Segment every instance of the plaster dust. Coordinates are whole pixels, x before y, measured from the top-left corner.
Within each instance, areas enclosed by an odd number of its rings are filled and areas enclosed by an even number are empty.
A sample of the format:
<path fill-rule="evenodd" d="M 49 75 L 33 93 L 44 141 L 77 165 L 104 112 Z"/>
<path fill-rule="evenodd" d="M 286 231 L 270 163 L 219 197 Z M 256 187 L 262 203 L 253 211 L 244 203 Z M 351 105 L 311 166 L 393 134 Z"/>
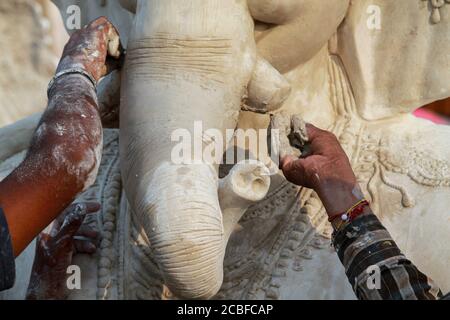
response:
<path fill-rule="evenodd" d="M 280 158 L 290 155 L 297 157 L 301 156 L 304 149 L 307 147 L 308 137 L 305 121 L 298 115 L 290 115 L 282 111 L 281 113 L 271 116 L 270 127 L 269 125 L 268 132 L 275 130 L 279 130 L 279 134 L 276 138 L 269 133 L 268 140 L 269 151 L 273 147 L 280 156 Z M 275 141 L 277 137 L 280 141 Z"/>
<path fill-rule="evenodd" d="M 34 149 L 50 150 L 46 152 L 38 152 L 38 158 L 34 165 L 27 170 L 23 170 L 23 175 L 33 174 L 37 171 L 45 169 L 46 174 L 51 175 L 58 169 L 65 168 L 69 174 L 84 182 L 82 191 L 84 191 L 94 183 L 96 178 L 101 159 L 103 130 L 100 124 L 100 120 L 96 115 L 97 112 L 93 106 L 86 106 L 86 102 L 79 99 L 75 101 L 69 90 L 83 91 L 91 97 L 95 97 L 95 92 L 90 82 L 86 77 L 78 75 L 73 75 L 69 78 L 65 78 L 65 82 L 61 83 L 60 92 L 53 95 L 51 101 L 48 106 L 48 110 L 58 114 L 58 121 L 48 121 L 48 112 L 44 113 L 39 126 L 36 130 L 33 136 Z M 80 143 L 88 140 L 100 142 L 93 147 L 85 150 L 80 162 L 75 163 L 70 160 L 70 156 L 73 152 L 73 142 Z M 45 144 L 49 138 L 57 136 L 59 143 L 49 146 Z M 88 123 L 93 129 L 87 129 Z"/>
<path fill-rule="evenodd" d="M 100 164 L 103 145 L 104 144 L 100 143 L 93 148 L 86 150 L 82 158 L 81 162 L 75 164 L 68 160 L 67 156 L 70 151 L 66 146 L 58 144 L 52 147 L 50 152 L 44 154 L 40 153 L 35 157 L 32 165 L 28 162 L 24 162 L 25 169 L 20 171 L 18 179 L 26 179 L 28 175 L 32 175 L 39 171 L 45 172 L 49 176 L 54 175 L 58 169 L 65 167 L 69 174 L 79 179 L 84 181 L 82 192 L 88 189 L 95 182 Z M 57 135 L 69 140 L 79 139 L 79 133 L 82 129 L 77 126 L 66 126 L 58 123 L 52 126 L 42 123 L 37 129 L 34 138 L 37 144 L 40 138 L 46 136 L 49 132 L 54 131 Z M 99 130 L 93 134 L 100 137 L 99 140 L 102 141 L 102 131 Z"/>

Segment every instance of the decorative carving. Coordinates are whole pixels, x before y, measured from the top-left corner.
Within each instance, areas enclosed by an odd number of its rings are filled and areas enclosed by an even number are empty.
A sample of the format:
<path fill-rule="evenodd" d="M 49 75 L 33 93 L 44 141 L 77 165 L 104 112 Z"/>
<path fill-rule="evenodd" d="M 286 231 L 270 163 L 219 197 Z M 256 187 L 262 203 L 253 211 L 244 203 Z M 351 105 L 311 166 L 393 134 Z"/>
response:
<path fill-rule="evenodd" d="M 442 204 L 429 199 L 446 199 L 449 189 L 448 130 L 400 114 L 412 109 L 417 101 L 422 101 L 424 92 L 430 93 L 427 99 L 445 95 L 448 82 L 445 74 L 438 74 L 437 63 L 446 64 L 442 34 L 433 33 L 435 40 L 425 39 L 420 32 L 431 28 L 427 20 L 421 19 L 416 31 L 398 39 L 406 59 L 397 59 L 381 72 L 377 71 L 378 62 L 387 60 L 390 46 L 379 46 L 381 34 L 375 31 L 366 36 L 366 28 L 361 28 L 360 10 L 368 9 L 356 1 L 348 8 L 345 1 L 310 1 L 311 10 L 302 10 L 302 19 L 290 19 L 278 26 L 272 10 L 256 10 L 260 16 L 258 24 L 265 20 L 270 26 L 257 26 L 258 51 L 281 70 L 292 88 L 289 98 L 277 95 L 288 115 L 299 114 L 310 121 L 335 133 L 347 153 L 364 192 L 371 201 L 375 213 L 384 221 L 403 251 L 425 272 L 437 280 L 444 291 L 450 288 L 447 265 L 436 259 L 430 262 L 421 243 L 413 240 L 412 234 L 419 232 L 436 244 L 448 239 L 447 216 L 442 213 Z M 234 231 L 226 248 L 222 286 L 216 299 L 355 298 L 336 255 L 329 245 L 331 230 L 325 211 L 317 195 L 310 190 L 293 186 L 278 175 L 271 178 L 273 189 L 265 199 L 251 206 L 238 222 L 233 221 Z M 105 135 L 105 141 L 112 137 L 106 144 L 98 181 L 83 197 L 101 200 L 104 208 L 98 220 L 86 221 L 97 225 L 103 236 L 100 251 L 95 258 L 75 257 L 95 267 L 85 291 L 79 295 L 90 294 L 92 281 L 96 282 L 94 299 L 176 299 L 163 280 L 176 289 L 168 279 L 164 256 L 185 258 L 185 253 L 178 255 L 158 252 L 157 223 L 150 226 L 149 217 L 154 218 L 153 204 L 158 203 L 161 221 L 173 213 L 171 209 L 194 198 L 186 189 L 200 190 L 194 200 L 193 212 L 207 212 L 197 208 L 207 196 L 212 200 L 207 206 L 217 209 L 224 197 L 214 171 L 209 167 L 188 176 L 194 168 L 184 168 L 178 172 L 159 171 L 151 166 L 141 172 L 122 175 L 138 178 L 127 191 L 129 199 L 142 194 L 149 195 L 149 206 L 143 206 L 134 212 L 121 192 L 118 161 L 118 131 Z M 240 96 L 231 93 L 222 101 L 207 94 L 221 94 L 211 88 L 217 81 L 199 84 L 191 80 L 188 93 L 197 98 L 197 89 L 207 92 L 201 99 L 188 102 L 199 108 L 204 101 L 208 101 L 206 110 L 194 109 L 212 123 L 223 126 L 228 113 L 216 109 L 242 98 L 244 84 L 239 84 L 237 91 Z M 156 149 L 156 142 L 165 150 L 164 135 L 145 121 L 121 130 L 127 135 L 137 127 L 152 130 L 144 133 L 148 136 L 158 134 L 158 141 L 146 141 L 130 151 L 122 164 L 125 171 L 152 162 L 148 148 Z M 131 63 L 148 62 L 142 57 L 149 48 L 154 63 L 147 69 L 164 67 L 164 60 L 156 54 L 161 51 L 179 52 L 189 46 L 186 36 L 177 34 L 175 38 L 183 42 L 160 41 L 154 46 L 135 41 L 140 47 L 127 59 L 136 59 Z M 438 42 L 443 53 L 428 59 L 426 67 L 433 70 L 424 77 L 420 67 L 420 80 L 407 63 L 411 61 L 409 42 L 414 42 L 414 55 L 427 44 L 426 50 L 419 52 L 424 61 Z M 251 100 L 264 109 L 279 107 L 271 99 L 274 95 L 258 96 L 267 87 L 258 82 Z M 180 100 L 166 104 L 167 109 L 155 108 L 158 113 L 157 119 L 168 119 L 167 123 L 173 125 L 171 112 L 186 112 L 186 118 L 190 115 L 187 110 L 171 109 L 187 99 L 181 95 Z M 251 114 L 247 122 L 239 123 L 238 128 L 267 128 L 268 116 Z M 139 88 L 143 94 L 155 89 L 154 82 L 142 83 L 138 81 L 123 91 L 140 99 Z M 221 241 L 226 235 L 223 211 L 215 210 L 216 236 Z M 224 253 L 225 243 L 219 241 L 218 250 L 200 250 L 209 254 L 200 259 L 200 264 L 210 266 L 218 262 L 214 258 L 208 261 L 212 253 Z M 157 105 L 176 96 L 177 91 L 157 91 L 161 100 L 151 102 Z M 187 175 L 186 184 L 177 194 L 185 196 L 175 200 L 171 193 L 180 183 L 180 175 Z M 240 60 L 228 55 L 227 74 L 233 74 Z M 390 16 L 391 27 L 405 27 L 401 16 Z M 136 109 L 126 114 L 136 119 L 143 117 L 141 104 L 137 103 Z M 191 275 L 182 274 L 189 282 L 188 292 L 199 288 Z M 405 17 L 411 21 L 423 8 L 401 4 L 416 11 Z M 190 188 L 204 176 L 211 182 L 199 188 Z M 331 57 L 325 43 L 334 35 L 335 43 Z M 414 86 L 403 91 L 397 87 L 411 80 Z M 439 252 L 445 262 L 449 256 L 444 247 Z M 141 138 L 141 132 L 131 132 L 132 141 Z M 194 214 L 176 228 L 181 228 L 195 218 Z M 206 52 L 227 53 L 213 46 Z M 102 10 L 106 10 L 118 3 L 110 0 Z M 172 69 L 177 80 L 183 81 L 183 76 Z M 179 269 L 180 260 L 176 260 L 171 271 Z M 173 77 L 164 82 L 164 88 L 169 88 Z M 420 139 L 423 132 L 435 140 Z M 220 78 L 223 83 L 238 83 L 230 76 L 233 81 Z M 438 11 L 442 9 L 442 2 L 434 2 Z M 400 6 L 400 2 L 391 1 L 388 6 Z M 84 2 L 84 4 L 99 6 L 99 2 Z M 142 156 L 141 162 L 134 160 L 136 155 Z M 218 282 L 202 286 L 212 288 Z M 231 2 L 210 1 L 223 5 Z M 368 46 L 373 50 L 363 56 Z M 260 1 L 252 1 L 251 5 L 258 6 Z M 233 38 L 236 34 L 226 34 L 226 38 Z M 184 264 L 192 263 L 191 259 L 184 259 Z M 150 181 L 144 180 L 157 171 Z M 197 49 L 198 39 L 191 44 Z M 183 64 L 183 73 L 190 73 Z M 379 105 L 376 98 L 380 98 L 384 104 Z M 216 287 L 205 294 L 212 295 Z M 212 101 L 218 108 L 210 108 Z M 232 40 L 225 49 L 235 44 Z M 186 216 L 176 215 L 173 220 Z M 429 222 L 420 224 L 416 220 Z M 400 73 L 396 63 L 402 68 Z"/>
<path fill-rule="evenodd" d="M 435 24 L 439 23 L 441 20 L 441 15 L 440 11 L 442 7 L 446 4 L 450 4 L 450 0 L 421 0 L 424 1 L 428 1 L 430 4 L 432 13 L 431 14 L 431 21 Z"/>
<path fill-rule="evenodd" d="M 116 254 L 113 243 L 114 243 L 114 234 L 116 231 L 116 216 L 120 207 L 121 180 L 118 157 L 117 153 L 107 168 L 106 182 L 105 180 L 104 182 L 106 186 L 103 190 L 101 199 L 103 204 L 102 210 L 100 227 L 102 238 L 100 246 L 100 259 L 98 265 L 98 286 L 97 299 L 102 300 L 108 300 L 111 296 L 110 291 L 114 281 L 111 275 L 111 268 L 116 258 Z M 116 140 L 115 147 L 118 147 Z"/>
<path fill-rule="evenodd" d="M 267 228 L 262 240 L 255 245 L 248 248 L 245 255 L 234 255 L 231 250 L 225 260 L 223 286 L 215 298 L 222 299 L 280 299 L 285 297 L 283 288 L 292 278 L 294 273 L 299 282 L 310 272 L 307 265 L 316 259 L 318 253 L 330 247 L 330 239 L 332 230 L 323 207 L 316 194 L 310 190 L 299 188 L 284 181 L 279 187 L 275 189 L 262 201 L 251 206 L 240 221 L 241 228 L 248 229 L 256 225 L 269 225 L 274 221 L 278 221 L 275 228 Z M 331 55 L 328 68 L 331 81 L 330 90 L 334 107 L 339 115 L 335 124 L 331 129 L 338 137 L 349 156 L 361 183 L 368 191 L 374 204 L 379 204 L 378 191 L 379 182 L 402 193 L 401 204 L 405 207 L 413 206 L 414 202 L 406 187 L 392 181 L 387 176 L 387 171 L 407 175 L 417 182 L 427 182 L 427 185 L 447 186 L 447 171 L 436 170 L 437 166 L 445 168 L 446 163 L 438 160 L 427 160 L 423 162 L 419 158 L 413 157 L 410 162 L 399 161 L 388 152 L 393 146 L 382 135 L 360 120 L 357 114 L 352 92 L 340 60 Z M 152 257 L 151 244 L 143 234 L 135 220 L 135 216 L 127 206 L 122 209 L 131 219 L 129 233 L 124 232 L 125 244 L 129 248 L 123 259 L 128 261 L 118 272 L 128 276 L 123 279 L 127 289 L 117 298 L 138 299 L 171 299 L 175 298 L 164 284 L 156 262 Z M 99 295 L 108 292 L 107 287 L 99 287 Z M 428 172 L 426 176 L 428 180 L 420 180 L 424 172 Z M 118 229 L 125 230 L 127 226 L 121 225 Z M 407 155 L 417 154 L 408 150 Z M 102 286 L 108 283 L 102 279 Z M 334 254 L 330 248 L 330 255 Z M 435 172 L 434 176 L 428 173 Z"/>

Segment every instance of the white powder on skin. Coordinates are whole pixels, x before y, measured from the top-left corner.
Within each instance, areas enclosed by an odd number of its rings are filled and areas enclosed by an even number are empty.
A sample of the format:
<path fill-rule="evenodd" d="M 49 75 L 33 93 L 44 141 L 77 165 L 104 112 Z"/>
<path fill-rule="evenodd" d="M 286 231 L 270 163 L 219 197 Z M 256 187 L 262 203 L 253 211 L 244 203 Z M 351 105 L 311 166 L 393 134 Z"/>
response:
<path fill-rule="evenodd" d="M 57 123 L 55 126 L 56 131 L 58 135 L 59 136 L 63 136 L 64 134 L 65 129 L 63 125 Z"/>
<path fill-rule="evenodd" d="M 35 152 L 31 161 L 26 161 L 19 173 L 19 179 L 22 180 L 32 176 L 38 172 L 42 172 L 47 176 L 51 176 L 61 169 L 65 169 L 69 175 L 74 176 L 78 182 L 83 183 L 83 191 L 89 188 L 95 181 L 101 161 L 101 157 L 103 146 L 103 134 L 100 119 L 90 132 L 87 132 L 86 126 L 81 122 L 88 118 L 94 119 L 93 110 L 87 110 L 90 106 L 87 107 L 84 103 L 79 102 L 71 104 L 50 103 L 47 112 L 58 112 L 62 120 L 55 123 L 42 122 L 36 131 L 33 140 L 35 150 L 43 149 L 43 152 Z M 70 160 L 70 155 L 75 151 L 70 149 L 74 147 L 73 141 L 80 142 L 87 139 L 100 142 L 97 145 L 85 151 L 80 162 L 76 163 Z M 55 135 L 62 138 L 57 139 L 61 143 L 56 143 L 48 149 L 48 142 L 47 138 Z M 57 101 L 63 97 L 59 95 L 55 95 L 52 100 Z M 80 121 L 72 120 L 77 114 L 80 118 Z M 66 121 L 63 115 L 67 115 Z"/>
<path fill-rule="evenodd" d="M 89 173 L 84 185 L 82 192 L 86 191 L 91 185 L 93 185 L 97 177 L 98 171 L 100 166 L 103 147 L 103 135 L 101 131 L 102 136 L 100 144 L 95 147 L 94 152 L 95 162 L 95 166 L 93 170 Z"/>

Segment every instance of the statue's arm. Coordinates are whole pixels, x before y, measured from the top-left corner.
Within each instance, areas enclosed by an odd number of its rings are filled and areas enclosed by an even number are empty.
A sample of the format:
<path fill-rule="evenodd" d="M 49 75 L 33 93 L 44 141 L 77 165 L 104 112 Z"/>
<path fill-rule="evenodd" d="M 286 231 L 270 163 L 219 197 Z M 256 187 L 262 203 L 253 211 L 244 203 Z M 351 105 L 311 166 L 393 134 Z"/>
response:
<path fill-rule="evenodd" d="M 14 253 L 17 257 L 37 234 L 59 215 L 61 211 L 71 203 L 77 195 L 93 183 L 99 166 L 102 144 L 102 128 L 95 89 L 88 77 L 78 74 L 64 76 L 56 80 L 50 92 L 48 105 L 33 136 L 30 148 L 23 162 L 5 179 L 0 184 L 0 204 L 3 208 L 11 236 Z M 69 69 L 80 68 L 92 75 L 97 82 L 106 72 L 106 57 L 111 51 L 112 36 L 118 37 L 112 25 L 104 18 L 100 18 L 86 28 L 74 34 L 66 47 L 57 72 Z"/>

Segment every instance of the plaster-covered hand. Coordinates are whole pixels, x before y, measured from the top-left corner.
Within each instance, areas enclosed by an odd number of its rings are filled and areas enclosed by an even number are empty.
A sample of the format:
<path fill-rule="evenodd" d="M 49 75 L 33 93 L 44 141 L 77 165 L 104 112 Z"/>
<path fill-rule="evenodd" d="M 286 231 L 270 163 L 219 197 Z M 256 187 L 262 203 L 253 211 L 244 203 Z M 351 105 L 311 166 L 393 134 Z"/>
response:
<path fill-rule="evenodd" d="M 81 67 L 92 75 L 97 82 L 108 73 L 107 56 L 117 59 L 120 57 L 120 41 L 118 32 L 112 24 L 104 17 L 100 17 L 85 27 L 72 34 L 64 49 L 63 55 L 58 66 L 57 72 L 70 68 L 77 67 Z"/>
<path fill-rule="evenodd" d="M 101 206 L 97 203 L 80 203 L 69 206 L 54 222 L 50 234 L 42 233 L 38 236 L 36 247 L 36 252 L 27 295 L 27 299 L 37 299 L 41 300 L 50 299 L 64 299 L 68 296 L 67 279 L 67 268 L 71 265 L 73 254 L 80 253 L 93 254 L 96 250 L 96 240 L 98 233 L 88 227 L 82 226 L 85 216 L 98 211 Z M 85 238 L 82 240 L 76 239 L 77 236 Z"/>
<path fill-rule="evenodd" d="M 56 79 L 51 88 L 47 107 L 32 138 L 28 152 L 24 160 L 11 174 L 0 183 L 0 200 L 8 223 L 15 255 L 19 255 L 33 239 L 71 203 L 79 193 L 87 189 L 95 180 L 100 165 L 103 136 L 102 125 L 96 91 L 87 78 L 78 74 L 67 74 Z M 58 68 L 58 72 L 79 67 L 90 73 L 97 82 L 107 71 L 106 60 L 108 55 L 118 57 L 119 39 L 114 27 L 104 18 L 99 18 L 73 35 L 65 48 L 64 54 Z"/>
<path fill-rule="evenodd" d="M 303 154 L 301 158 L 296 158 L 292 156 L 287 156 L 282 159 L 280 165 L 286 178 L 292 183 L 312 189 L 317 192 L 322 201 L 329 216 L 333 216 L 340 213 L 344 212 L 363 197 L 355 175 L 352 169 L 348 158 L 338 140 L 333 133 L 320 129 L 310 124 L 306 124 L 309 141 L 307 147 L 307 152 Z"/>

